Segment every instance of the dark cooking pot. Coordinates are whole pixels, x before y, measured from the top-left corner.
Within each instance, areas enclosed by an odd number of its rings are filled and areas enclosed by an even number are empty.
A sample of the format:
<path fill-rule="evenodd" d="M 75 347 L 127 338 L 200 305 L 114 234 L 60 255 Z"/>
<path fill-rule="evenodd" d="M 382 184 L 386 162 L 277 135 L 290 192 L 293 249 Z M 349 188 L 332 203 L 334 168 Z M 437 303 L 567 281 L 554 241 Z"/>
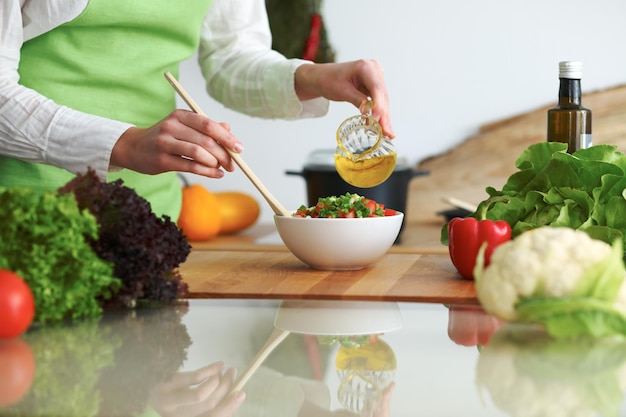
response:
<path fill-rule="evenodd" d="M 428 175 L 428 170 L 416 170 L 401 160 L 397 162 L 396 166 L 390 177 L 383 183 L 371 188 L 363 188 L 355 187 L 345 182 L 336 171 L 334 163 L 334 150 L 314 151 L 305 164 L 301 172 L 287 170 L 286 175 L 295 175 L 303 177 L 306 181 L 308 203 L 309 207 L 315 205 L 320 197 L 337 196 L 349 192 L 358 194 L 382 203 L 387 207 L 398 210 L 404 213 L 406 218 L 407 195 L 410 181 L 417 176 Z"/>

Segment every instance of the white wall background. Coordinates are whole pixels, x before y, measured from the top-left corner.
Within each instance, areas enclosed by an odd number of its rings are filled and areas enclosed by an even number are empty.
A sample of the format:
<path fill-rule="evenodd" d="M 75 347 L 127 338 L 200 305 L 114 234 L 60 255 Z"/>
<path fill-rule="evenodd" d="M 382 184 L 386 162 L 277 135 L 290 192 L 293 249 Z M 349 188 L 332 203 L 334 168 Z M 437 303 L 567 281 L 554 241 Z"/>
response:
<path fill-rule="evenodd" d="M 367 57 L 377 59 L 383 64 L 390 96 L 393 126 L 397 136 L 395 142 L 398 154 L 413 163 L 445 152 L 475 133 L 481 125 L 555 102 L 558 89 L 558 61 L 571 59 L 583 61 L 583 93 L 626 83 L 626 3 L 622 0 L 529 0 L 522 2 L 483 0 L 416 1 L 412 0 L 325 0 L 323 7 L 323 18 L 339 62 Z M 285 175 L 285 170 L 300 170 L 312 150 L 335 148 L 335 130 L 343 119 L 356 113 L 356 109 L 346 103 L 333 103 L 329 112 L 324 118 L 296 121 L 281 121 L 256 119 L 230 111 L 204 94 L 204 84 L 194 57 L 181 66 L 181 81 L 212 120 L 230 122 L 233 132 L 244 142 L 245 150 L 242 156 L 276 197 L 290 210 L 306 202 L 306 184 L 302 177 Z M 236 190 L 247 192 L 258 198 L 262 206 L 261 222 L 271 222 L 272 211 L 240 170 L 219 180 L 191 176 L 191 182 L 200 182 L 213 191 Z"/>

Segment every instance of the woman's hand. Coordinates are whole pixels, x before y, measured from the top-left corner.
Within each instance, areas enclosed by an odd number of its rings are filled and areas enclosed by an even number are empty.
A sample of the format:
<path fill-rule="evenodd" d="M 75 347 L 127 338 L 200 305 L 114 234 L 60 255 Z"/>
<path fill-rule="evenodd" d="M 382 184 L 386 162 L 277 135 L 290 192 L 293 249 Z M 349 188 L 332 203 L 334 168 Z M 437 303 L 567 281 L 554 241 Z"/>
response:
<path fill-rule="evenodd" d="M 190 111 L 178 109 L 150 128 L 130 128 L 119 138 L 112 151 L 110 165 L 130 169 L 147 174 L 157 174 L 170 171 L 188 172 L 219 179 L 225 175 L 222 169 L 231 172 L 235 170 L 235 164 L 224 147 L 238 153 L 243 150 L 242 144 L 230 131 L 229 125 L 216 122 Z"/>
<path fill-rule="evenodd" d="M 334 101 L 343 101 L 350 102 L 361 111 L 369 98 L 373 99 L 374 105 L 372 112 L 373 117 L 379 121 L 385 135 L 391 139 L 395 136 L 390 122 L 388 93 L 384 79 L 383 69 L 377 60 L 359 60 L 343 63 L 313 64 L 305 64 L 298 67 L 295 74 L 295 87 L 298 97 L 302 100 L 306 100 L 321 97 Z"/>
<path fill-rule="evenodd" d="M 244 391 L 230 392 L 234 384 L 236 373 L 233 367 L 222 373 L 224 363 L 217 362 L 192 372 L 177 373 L 170 380 L 159 385 L 153 392 L 150 399 L 150 405 L 162 417 L 193 417 L 197 416 L 210 417 L 231 417 L 244 401 L 245 397 Z"/>

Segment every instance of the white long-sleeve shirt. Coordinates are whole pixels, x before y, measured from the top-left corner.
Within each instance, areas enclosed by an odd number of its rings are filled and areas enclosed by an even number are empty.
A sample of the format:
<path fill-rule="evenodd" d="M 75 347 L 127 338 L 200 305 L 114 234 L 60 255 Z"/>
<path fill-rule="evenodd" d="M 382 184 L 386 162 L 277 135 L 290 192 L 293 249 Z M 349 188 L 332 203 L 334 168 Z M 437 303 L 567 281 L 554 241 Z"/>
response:
<path fill-rule="evenodd" d="M 113 146 L 122 133 L 132 125 L 80 112 L 58 104 L 35 91 L 19 84 L 20 49 L 23 43 L 77 17 L 86 7 L 89 0 L 1 0 L 0 5 L 0 154 L 30 162 L 51 164 L 75 172 L 84 172 L 88 166 L 96 170 L 101 179 L 105 179 Z M 211 96 L 230 108 L 257 117 L 290 119 L 321 116 L 328 111 L 328 100 L 322 99 L 300 102 L 294 90 L 294 74 L 297 67 L 306 61 L 285 58 L 271 49 L 271 37 L 263 0 L 213 0 L 202 26 L 198 57 L 202 72 L 207 82 L 207 90 Z"/>

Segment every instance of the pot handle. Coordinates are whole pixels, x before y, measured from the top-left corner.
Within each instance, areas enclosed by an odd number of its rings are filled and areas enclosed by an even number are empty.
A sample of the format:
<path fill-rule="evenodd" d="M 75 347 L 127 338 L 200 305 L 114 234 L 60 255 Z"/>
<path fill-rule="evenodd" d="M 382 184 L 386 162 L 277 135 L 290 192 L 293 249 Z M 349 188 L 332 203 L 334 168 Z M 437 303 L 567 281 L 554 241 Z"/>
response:
<path fill-rule="evenodd" d="M 413 170 L 411 176 L 411 178 L 414 178 L 418 176 L 424 176 L 429 175 L 429 171 L 424 169 L 422 170 Z"/>
<path fill-rule="evenodd" d="M 300 172 L 288 170 L 284 172 L 286 173 L 284 174 L 291 175 L 292 175 L 304 177 L 304 173 L 302 172 Z"/>

